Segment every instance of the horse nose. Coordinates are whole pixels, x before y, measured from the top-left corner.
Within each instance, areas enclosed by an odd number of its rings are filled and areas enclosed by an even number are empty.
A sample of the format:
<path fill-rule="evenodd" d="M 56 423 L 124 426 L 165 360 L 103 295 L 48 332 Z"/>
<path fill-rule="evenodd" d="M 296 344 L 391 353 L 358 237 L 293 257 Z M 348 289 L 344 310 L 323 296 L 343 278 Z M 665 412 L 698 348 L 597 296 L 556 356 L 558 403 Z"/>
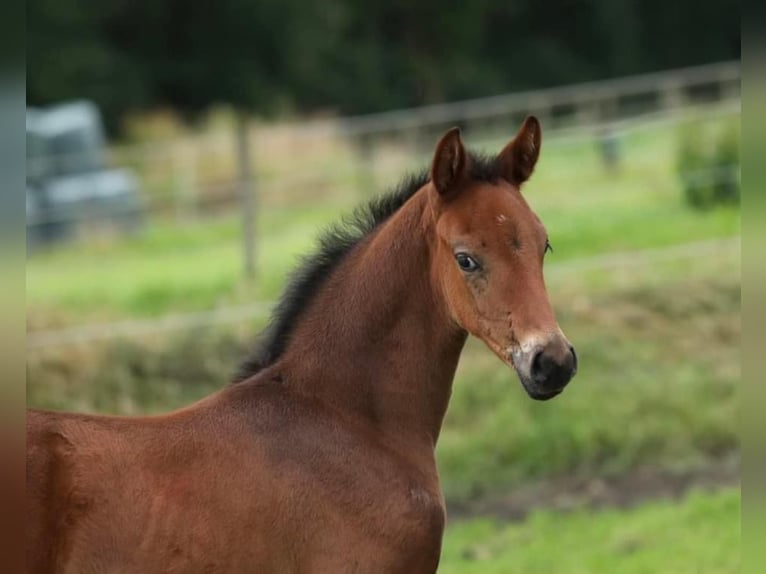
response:
<path fill-rule="evenodd" d="M 535 383 L 544 389 L 557 390 L 563 389 L 573 377 L 577 370 L 577 356 L 573 347 L 564 340 L 557 338 L 549 342 L 534 355 L 531 366 L 530 374 Z"/>

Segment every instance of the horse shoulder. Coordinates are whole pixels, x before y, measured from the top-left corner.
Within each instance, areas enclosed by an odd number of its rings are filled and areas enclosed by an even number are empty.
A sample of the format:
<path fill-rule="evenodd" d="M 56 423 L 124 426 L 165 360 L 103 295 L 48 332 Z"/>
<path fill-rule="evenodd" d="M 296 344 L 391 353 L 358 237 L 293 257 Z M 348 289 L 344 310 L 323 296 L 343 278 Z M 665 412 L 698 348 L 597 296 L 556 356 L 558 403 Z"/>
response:
<path fill-rule="evenodd" d="M 283 508 L 300 509 L 300 515 L 292 518 L 301 523 L 294 532 L 296 538 L 314 539 L 316 553 L 321 556 L 329 548 L 338 548 L 333 554 L 348 556 L 349 550 L 336 547 L 353 539 L 354 553 L 365 553 L 381 563 L 400 564 L 435 564 L 438 560 L 445 521 L 445 507 L 439 487 L 435 462 L 431 447 L 402 454 L 402 444 L 391 444 L 381 439 L 377 430 L 338 415 L 331 407 L 277 388 L 262 388 L 247 392 L 252 404 L 234 399 L 235 404 L 244 405 L 248 421 L 246 435 L 259 444 L 260 460 L 241 463 L 245 468 L 254 462 L 270 470 L 259 475 L 269 477 L 271 498 L 281 500 Z M 302 529 L 310 526 L 300 517 L 307 515 L 334 526 L 304 533 Z M 390 571 L 432 571 L 428 567 L 411 569 L 401 567 Z M 244 389 L 234 389 L 234 396 L 246 394 Z M 365 556 L 360 556 L 358 562 L 363 565 Z"/>
<path fill-rule="evenodd" d="M 27 558 L 31 572 L 45 572 L 66 561 L 72 550 L 73 535 L 84 517 L 88 514 L 92 502 L 87 488 L 83 488 L 77 477 L 78 455 L 77 433 L 70 432 L 72 425 L 79 426 L 81 416 L 53 412 L 30 410 L 27 416 Z"/>

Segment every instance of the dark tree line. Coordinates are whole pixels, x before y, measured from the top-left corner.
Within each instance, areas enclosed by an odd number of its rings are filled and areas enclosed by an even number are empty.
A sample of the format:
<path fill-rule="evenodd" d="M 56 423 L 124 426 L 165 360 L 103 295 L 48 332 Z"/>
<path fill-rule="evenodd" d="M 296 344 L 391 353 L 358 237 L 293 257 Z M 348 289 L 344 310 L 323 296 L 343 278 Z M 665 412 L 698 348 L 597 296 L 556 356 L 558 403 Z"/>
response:
<path fill-rule="evenodd" d="M 112 130 L 125 112 L 169 105 L 192 116 L 214 103 L 228 103 L 264 114 L 329 108 L 340 113 L 360 113 L 739 58 L 740 50 L 740 0 L 439 0 L 101 0 L 30 0 L 27 5 L 27 91 L 29 104 L 43 104 L 73 97 L 89 97 L 99 103 Z"/>

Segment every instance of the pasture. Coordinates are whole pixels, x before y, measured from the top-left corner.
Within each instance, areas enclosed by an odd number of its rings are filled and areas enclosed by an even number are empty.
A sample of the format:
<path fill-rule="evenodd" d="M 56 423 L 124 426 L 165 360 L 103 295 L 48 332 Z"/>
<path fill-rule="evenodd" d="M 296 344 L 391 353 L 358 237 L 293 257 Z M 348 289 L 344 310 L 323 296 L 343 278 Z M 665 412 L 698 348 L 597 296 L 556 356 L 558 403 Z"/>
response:
<path fill-rule="evenodd" d="M 524 193 L 547 227 L 555 251 L 546 261 L 546 279 L 562 327 L 579 351 L 581 372 L 562 396 L 549 403 L 534 403 L 526 397 L 514 375 L 477 342 L 469 342 L 460 365 L 437 455 L 446 496 L 455 517 L 445 537 L 442 572 L 670 572 L 736 573 L 739 567 L 739 494 L 735 472 L 720 472 L 738 460 L 740 297 L 739 210 L 730 206 L 695 212 L 683 204 L 674 165 L 678 127 L 661 123 L 622 136 L 622 165 L 615 173 L 604 170 L 594 140 L 546 139 L 538 168 Z M 258 271 L 254 282 L 241 280 L 238 219 L 233 214 L 187 222 L 158 219 L 139 237 L 81 243 L 30 257 L 27 270 L 28 327 L 30 331 L 275 300 L 298 256 L 309 251 L 319 228 L 335 220 L 361 196 L 272 205 L 259 214 Z M 266 318 L 256 317 L 231 326 L 30 351 L 27 362 L 29 403 L 37 406 L 117 413 L 160 412 L 185 404 L 223 386 Z M 592 510 L 594 477 L 609 481 L 649 472 L 661 477 L 696 477 L 711 490 L 675 494 L 673 500 L 627 500 L 631 507 Z M 549 488 L 551 497 L 537 497 L 516 515 L 487 517 L 505 496 L 531 488 Z M 563 480 L 584 485 L 567 504 L 553 495 Z M 388 183 L 394 184 L 403 172 L 393 170 Z M 489 140 L 482 147 L 497 149 L 497 142 Z"/>
<path fill-rule="evenodd" d="M 547 511 L 536 512 L 521 524 L 506 524 L 488 518 L 457 524 L 447 531 L 441 574 L 504 574 L 508 573 L 543 574 L 558 572 L 569 574 L 615 573 L 628 574 L 668 573 L 677 574 L 732 574 L 740 572 L 739 540 L 740 536 L 740 499 L 738 490 L 726 489 L 714 494 L 694 492 L 680 502 L 656 501 L 628 510 L 578 511 L 564 515 Z"/>

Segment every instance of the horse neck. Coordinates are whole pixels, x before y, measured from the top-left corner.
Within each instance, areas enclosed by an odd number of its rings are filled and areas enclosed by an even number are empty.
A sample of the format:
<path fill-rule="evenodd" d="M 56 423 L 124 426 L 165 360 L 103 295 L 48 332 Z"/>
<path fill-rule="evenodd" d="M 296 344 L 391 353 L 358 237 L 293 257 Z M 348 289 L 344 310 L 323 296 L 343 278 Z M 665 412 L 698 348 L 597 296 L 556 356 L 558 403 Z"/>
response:
<path fill-rule="evenodd" d="M 439 434 L 451 391 L 452 382 L 466 335 L 448 315 L 440 289 L 432 284 L 431 274 L 434 233 L 426 189 L 421 189 L 390 218 L 348 254 L 316 295 L 297 326 L 280 362 L 289 384 L 298 391 L 318 397 L 345 413 L 364 418 L 386 433 L 404 435 L 407 440 L 422 438 L 434 446 Z"/>

